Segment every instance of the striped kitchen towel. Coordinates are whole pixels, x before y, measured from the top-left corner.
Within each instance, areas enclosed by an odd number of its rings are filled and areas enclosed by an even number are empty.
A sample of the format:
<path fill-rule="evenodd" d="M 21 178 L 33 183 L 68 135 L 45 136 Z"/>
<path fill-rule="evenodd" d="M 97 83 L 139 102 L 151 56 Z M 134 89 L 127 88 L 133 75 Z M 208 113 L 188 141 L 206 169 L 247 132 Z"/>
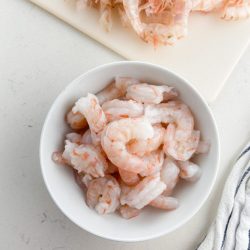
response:
<path fill-rule="evenodd" d="M 200 244 L 197 249 L 200 250 L 250 250 L 250 142 L 237 159 L 229 176 L 226 182 L 218 209 L 217 215 L 205 238 Z"/>

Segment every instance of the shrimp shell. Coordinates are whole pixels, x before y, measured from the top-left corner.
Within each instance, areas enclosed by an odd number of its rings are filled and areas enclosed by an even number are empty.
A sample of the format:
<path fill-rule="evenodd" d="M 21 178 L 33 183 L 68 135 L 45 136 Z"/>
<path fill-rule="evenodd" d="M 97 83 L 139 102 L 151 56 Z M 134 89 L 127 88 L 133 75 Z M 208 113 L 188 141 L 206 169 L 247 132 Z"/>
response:
<path fill-rule="evenodd" d="M 115 178 L 109 175 L 105 175 L 107 176 L 95 179 L 94 179 L 89 183 L 86 196 L 86 200 L 89 207 L 93 208 L 100 214 L 105 214 L 114 212 L 119 206 L 119 202 L 121 190 L 119 185 Z"/>
<path fill-rule="evenodd" d="M 126 194 L 121 196 L 121 200 L 120 201 L 122 205 L 126 204 L 131 207 L 138 209 L 140 209 L 147 205 L 153 200 L 161 194 L 166 187 L 164 183 L 160 181 L 160 176 L 158 175 L 154 175 L 152 176 L 148 176 L 146 177 L 135 186 L 130 188 L 132 189 Z"/>
<path fill-rule="evenodd" d="M 104 113 L 101 107 L 100 108 L 99 102 L 96 96 L 92 94 L 88 94 L 87 97 L 83 97 L 78 100 L 75 104 L 72 110 L 75 113 L 80 112 L 87 119 L 90 129 L 97 133 L 101 131 L 106 125 L 107 121 Z"/>
<path fill-rule="evenodd" d="M 66 141 L 65 149 L 63 153 L 63 158 L 75 169 L 80 173 L 83 172 L 91 175 L 96 178 L 97 177 L 102 177 L 108 167 L 108 164 L 105 158 L 99 150 L 91 145 L 83 145 L 85 144 L 79 145 L 71 142 L 67 140 Z"/>
<path fill-rule="evenodd" d="M 144 108 L 143 105 L 132 100 L 121 100 L 116 99 L 109 101 L 105 102 L 102 106 L 102 108 L 105 114 L 108 121 L 108 122 L 123 118 L 132 118 L 142 116 L 144 112 Z"/>
<path fill-rule="evenodd" d="M 157 208 L 167 210 L 173 210 L 177 208 L 179 204 L 177 199 L 173 197 L 161 195 L 160 195 L 154 199 L 154 200 L 150 202 L 150 206 L 156 207 Z"/>
<path fill-rule="evenodd" d="M 158 104 L 163 101 L 164 97 L 164 93 L 167 93 L 169 97 L 170 96 L 176 96 L 176 91 L 173 90 L 173 87 L 171 87 L 164 85 L 160 86 L 147 84 L 148 83 L 143 83 L 139 84 L 135 84 L 128 87 L 126 97 L 134 100 L 141 103 L 154 104 Z"/>
<path fill-rule="evenodd" d="M 180 168 L 180 177 L 185 180 L 190 182 L 194 182 L 198 180 L 200 178 L 201 174 L 201 170 L 199 166 L 190 161 L 183 161 L 185 162 L 179 161 L 178 164 Z"/>

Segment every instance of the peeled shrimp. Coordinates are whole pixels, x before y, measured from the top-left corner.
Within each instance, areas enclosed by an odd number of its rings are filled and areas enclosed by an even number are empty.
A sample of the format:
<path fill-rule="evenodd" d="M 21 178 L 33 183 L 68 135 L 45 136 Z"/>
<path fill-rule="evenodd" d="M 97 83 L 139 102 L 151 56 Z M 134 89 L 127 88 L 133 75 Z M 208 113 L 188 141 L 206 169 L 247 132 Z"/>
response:
<path fill-rule="evenodd" d="M 174 124 L 169 124 L 165 133 L 164 140 L 164 145 L 163 149 L 165 153 L 171 156 L 175 159 L 181 161 L 186 161 L 191 158 L 196 151 L 198 146 L 200 135 L 200 131 L 193 130 L 191 133 L 190 137 L 184 140 L 178 140 L 176 134 L 177 129 L 176 128 Z"/>
<path fill-rule="evenodd" d="M 118 170 L 121 178 L 123 182 L 127 185 L 133 185 L 137 184 L 140 180 L 139 176 L 138 175 L 138 174 L 124 170 L 119 168 Z"/>
<path fill-rule="evenodd" d="M 83 172 L 91 175 L 96 178 L 96 177 L 100 177 L 104 176 L 105 172 L 108 167 L 108 164 L 105 158 L 99 150 L 91 145 L 79 145 L 66 140 L 65 150 L 64 151 L 62 156 L 70 165 L 80 173 Z"/>
<path fill-rule="evenodd" d="M 138 216 L 140 214 L 141 210 L 134 208 L 128 206 L 128 205 L 125 205 L 121 206 L 119 210 L 122 217 L 126 219 L 128 219 Z"/>
<path fill-rule="evenodd" d="M 125 95 L 127 91 L 127 88 L 132 85 L 137 84 L 141 83 L 140 82 L 140 81 L 134 78 L 128 77 L 123 77 L 117 76 L 115 79 L 115 87 L 121 91 L 122 95 Z M 114 97 L 113 99 L 115 99 Z"/>
<path fill-rule="evenodd" d="M 154 175 L 146 177 L 135 186 L 130 188 L 132 189 L 126 194 L 121 196 L 121 200 L 120 201 L 122 205 L 126 204 L 131 207 L 135 208 L 140 209 L 147 205 L 153 200 L 161 194 L 166 187 L 166 185 L 162 182 L 161 182 L 159 174 L 155 175 Z"/>
<path fill-rule="evenodd" d="M 90 129 L 88 129 L 83 135 L 81 139 L 81 142 L 84 144 L 93 144 L 91 133 Z"/>
<path fill-rule="evenodd" d="M 79 112 L 73 113 L 72 110 L 68 112 L 66 118 L 67 123 L 69 124 L 72 129 L 76 129 L 77 130 L 85 128 L 88 125 L 86 120 L 84 116 Z"/>
<path fill-rule="evenodd" d="M 185 140 L 190 137 L 194 127 L 194 119 L 192 114 L 188 106 L 183 103 L 179 101 L 169 101 L 168 103 L 164 103 L 153 105 L 147 105 L 144 112 L 146 119 L 147 117 L 152 124 L 159 123 L 173 123 L 173 121 L 176 125 L 175 138 L 178 140 Z"/>
<path fill-rule="evenodd" d="M 176 97 L 177 93 L 174 91 L 173 87 L 169 87 L 165 85 L 160 86 L 147 84 L 146 83 L 143 83 L 139 84 L 135 84 L 128 87 L 126 97 L 134 100 L 141 103 L 154 104 L 158 104 L 163 101 L 164 97 L 164 93 L 166 93 L 165 97 L 167 96 L 172 97 Z"/>
<path fill-rule="evenodd" d="M 154 135 L 153 137 L 146 140 L 139 140 L 133 141 L 127 145 L 128 151 L 139 156 L 142 156 L 158 149 L 163 143 L 163 139 L 165 131 L 165 129 L 159 124 L 153 126 L 154 130 Z"/>
<path fill-rule="evenodd" d="M 178 200 L 176 198 L 168 196 L 160 195 L 159 196 L 154 199 L 154 200 L 150 202 L 150 206 L 152 206 L 160 209 L 169 210 L 173 210 L 177 208 L 178 206 Z"/>
<path fill-rule="evenodd" d="M 161 176 L 161 181 L 162 181 L 166 184 L 166 188 L 164 191 L 164 195 L 170 195 L 175 187 L 179 179 L 179 175 L 180 171 L 175 161 L 169 158 L 166 158 L 164 161 L 160 174 Z"/>
<path fill-rule="evenodd" d="M 106 125 L 107 121 L 104 113 L 102 109 L 99 104 L 98 100 L 96 96 L 92 94 L 88 94 L 87 97 L 83 97 L 78 100 L 72 110 L 75 113 L 79 112 L 84 115 L 88 122 L 90 129 L 97 133 L 101 131 Z"/>
<path fill-rule="evenodd" d="M 124 119 L 117 120 L 108 124 L 102 133 L 101 144 L 110 161 L 121 169 L 136 173 L 139 173 L 143 171 L 147 170 L 148 166 L 141 158 L 128 152 L 126 145 L 130 140 L 137 139 L 145 139 L 152 138 L 154 134 L 153 128 L 147 120 L 143 118 L 126 118 Z"/>
<path fill-rule="evenodd" d="M 197 181 L 200 178 L 201 174 L 201 170 L 199 166 L 190 161 L 183 161 L 185 162 L 179 161 L 178 164 L 180 168 L 180 176 L 181 178 L 187 180 L 185 181 L 193 182 Z"/>
<path fill-rule="evenodd" d="M 105 214 L 114 212 L 119 206 L 119 202 L 121 190 L 119 185 L 115 178 L 109 175 L 105 175 L 107 176 L 95 179 L 94 179 L 89 183 L 86 196 L 86 200 L 89 207 L 93 208 L 100 214 Z"/>
<path fill-rule="evenodd" d="M 111 121 L 123 118 L 129 118 L 138 117 L 143 115 L 144 109 L 143 105 L 132 100 L 121 100 L 116 99 L 109 101 L 105 102 L 102 106 L 102 108 L 105 114 L 108 121 Z"/>

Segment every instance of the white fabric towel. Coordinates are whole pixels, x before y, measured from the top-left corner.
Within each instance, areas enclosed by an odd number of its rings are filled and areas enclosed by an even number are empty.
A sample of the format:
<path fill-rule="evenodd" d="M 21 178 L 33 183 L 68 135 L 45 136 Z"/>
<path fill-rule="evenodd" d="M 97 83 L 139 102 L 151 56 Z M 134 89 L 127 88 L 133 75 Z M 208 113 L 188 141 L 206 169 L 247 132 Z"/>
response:
<path fill-rule="evenodd" d="M 207 235 L 197 248 L 197 250 L 250 250 L 250 142 L 239 156 L 226 182 L 215 220 L 211 226 Z"/>

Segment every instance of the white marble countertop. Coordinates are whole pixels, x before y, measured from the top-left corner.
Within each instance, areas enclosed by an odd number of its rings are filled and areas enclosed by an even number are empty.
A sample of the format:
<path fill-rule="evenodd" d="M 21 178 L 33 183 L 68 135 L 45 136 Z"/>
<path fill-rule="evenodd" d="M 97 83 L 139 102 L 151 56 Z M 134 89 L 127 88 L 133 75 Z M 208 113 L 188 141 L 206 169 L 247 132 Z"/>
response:
<path fill-rule="evenodd" d="M 43 182 L 40 170 L 38 152 L 40 134 L 44 119 L 49 108 L 54 99 L 59 93 L 70 81 L 83 72 L 95 66 L 105 63 L 124 59 L 106 48 L 68 26 L 27 1 L 14 0 L 10 1 L 0 0 L 0 132 L 0 154 L 1 158 L 0 179 L 0 249 L 63 250 L 93 249 L 112 250 L 144 250 L 149 249 L 188 250 L 194 249 L 205 233 L 215 214 L 223 185 L 230 168 L 230 164 L 250 136 L 250 50 L 249 48 L 235 69 L 222 92 L 211 106 L 218 124 L 221 142 L 221 162 L 217 182 L 210 197 L 200 211 L 184 226 L 168 235 L 150 241 L 130 244 L 108 241 L 94 236 L 79 228 L 63 215 L 52 201 Z"/>

